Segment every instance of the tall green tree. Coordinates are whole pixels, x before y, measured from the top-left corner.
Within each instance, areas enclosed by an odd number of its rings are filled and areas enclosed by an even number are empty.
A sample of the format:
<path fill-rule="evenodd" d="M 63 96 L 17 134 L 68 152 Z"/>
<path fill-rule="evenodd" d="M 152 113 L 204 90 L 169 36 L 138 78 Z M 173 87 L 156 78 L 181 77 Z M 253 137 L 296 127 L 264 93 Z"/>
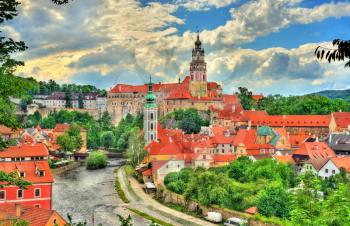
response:
<path fill-rule="evenodd" d="M 242 106 L 245 110 L 249 110 L 255 107 L 255 101 L 252 97 L 252 92 L 250 91 L 245 87 L 238 87 L 238 92 L 236 94 L 238 95 L 240 102 Z"/>
<path fill-rule="evenodd" d="M 144 150 L 145 142 L 145 141 L 140 129 L 137 127 L 136 127 L 131 130 L 128 143 L 128 147 L 126 151 L 126 155 L 129 160 L 133 166 L 137 166 L 143 159 L 145 157 L 147 152 Z"/>
<path fill-rule="evenodd" d="M 101 134 L 101 139 L 100 137 L 101 141 L 100 142 L 102 146 L 106 149 L 108 149 L 114 146 L 115 138 L 115 137 L 112 131 L 106 131 Z"/>
<path fill-rule="evenodd" d="M 273 183 L 260 192 L 257 197 L 257 206 L 258 212 L 265 216 L 269 217 L 274 216 L 282 218 L 288 218 L 290 214 L 291 199 L 289 194 L 286 190 L 281 184 L 277 183 Z"/>

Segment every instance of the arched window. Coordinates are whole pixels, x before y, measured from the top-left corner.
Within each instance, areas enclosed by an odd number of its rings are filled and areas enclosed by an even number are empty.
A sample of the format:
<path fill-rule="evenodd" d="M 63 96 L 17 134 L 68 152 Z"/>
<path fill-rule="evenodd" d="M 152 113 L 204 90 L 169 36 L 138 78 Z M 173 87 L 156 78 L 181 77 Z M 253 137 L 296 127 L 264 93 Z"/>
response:
<path fill-rule="evenodd" d="M 151 130 L 153 130 L 153 123 L 151 123 L 150 128 L 151 126 Z"/>
<path fill-rule="evenodd" d="M 153 120 L 154 116 L 152 112 L 150 116 L 151 120 Z"/>
<path fill-rule="evenodd" d="M 155 139 L 154 138 L 152 133 L 151 136 L 151 140 Z"/>

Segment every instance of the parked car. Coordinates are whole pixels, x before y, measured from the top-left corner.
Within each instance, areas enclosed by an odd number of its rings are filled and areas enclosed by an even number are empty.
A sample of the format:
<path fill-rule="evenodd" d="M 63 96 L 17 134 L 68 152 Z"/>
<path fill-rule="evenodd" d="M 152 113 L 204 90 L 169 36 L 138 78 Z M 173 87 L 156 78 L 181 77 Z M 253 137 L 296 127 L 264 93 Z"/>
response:
<path fill-rule="evenodd" d="M 244 226 L 248 225 L 248 221 L 244 219 L 241 219 L 236 217 L 232 217 L 228 219 L 227 219 L 224 224 L 224 226 Z"/>
<path fill-rule="evenodd" d="M 218 223 L 222 222 L 222 214 L 218 212 L 208 212 L 208 217 L 207 215 L 206 219 L 212 222 Z"/>

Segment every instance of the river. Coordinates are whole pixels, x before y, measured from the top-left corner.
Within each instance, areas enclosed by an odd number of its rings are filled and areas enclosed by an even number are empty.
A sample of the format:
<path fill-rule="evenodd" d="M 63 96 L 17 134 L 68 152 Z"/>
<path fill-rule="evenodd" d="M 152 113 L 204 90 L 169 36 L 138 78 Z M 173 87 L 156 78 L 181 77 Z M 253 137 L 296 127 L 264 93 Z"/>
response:
<path fill-rule="evenodd" d="M 114 189 L 114 181 L 115 177 L 114 170 L 118 168 L 115 164 L 123 160 L 112 160 L 111 163 L 112 166 L 97 170 L 86 170 L 84 166 L 75 169 L 55 177 L 55 181 L 53 187 L 53 209 L 57 210 L 66 220 L 68 212 L 72 216 L 74 221 L 87 221 L 88 225 L 92 225 L 92 219 L 94 218 L 95 225 L 101 223 L 105 226 L 114 225 L 119 225 L 119 222 L 116 216 L 118 214 L 126 215 L 130 213 L 125 209 L 123 202 L 119 199 L 117 194 Z M 134 220 L 138 221 L 135 225 L 145 225 L 145 220 L 133 215 Z"/>

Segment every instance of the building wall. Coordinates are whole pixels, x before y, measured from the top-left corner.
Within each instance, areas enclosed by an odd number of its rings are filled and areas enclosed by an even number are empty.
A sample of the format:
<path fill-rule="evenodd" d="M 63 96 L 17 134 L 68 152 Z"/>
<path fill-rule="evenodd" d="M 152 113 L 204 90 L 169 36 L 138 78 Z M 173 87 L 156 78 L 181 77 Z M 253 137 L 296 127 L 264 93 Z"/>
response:
<path fill-rule="evenodd" d="M 11 186 L 5 187 L 0 189 L 0 191 L 5 191 L 5 198 L 4 200 L 0 200 L 0 206 L 5 203 L 20 203 L 33 206 L 39 204 L 41 208 L 47 209 L 51 209 L 52 185 L 49 183 L 45 184 L 34 184 L 27 187 L 27 190 L 23 190 L 23 198 L 19 199 L 18 197 L 17 199 L 17 192 L 20 188 L 16 186 Z M 40 188 L 41 190 L 41 196 L 39 197 L 35 197 L 35 193 L 34 193 L 36 188 Z"/>
<path fill-rule="evenodd" d="M 300 169 L 300 174 L 303 174 L 309 171 L 310 171 L 316 175 L 318 174 L 317 170 L 314 168 L 312 164 L 306 164 L 308 163 L 304 164 L 303 164 Z"/>
<path fill-rule="evenodd" d="M 323 179 L 327 179 L 333 175 L 338 174 L 340 172 L 339 170 L 334 163 L 330 160 L 319 170 L 318 175 L 319 176 L 323 178 Z"/>
<path fill-rule="evenodd" d="M 155 174 L 155 178 L 154 182 L 158 184 L 162 184 L 166 175 L 172 172 L 178 172 L 182 169 L 184 168 L 184 160 L 169 160 L 169 161 L 162 166 L 162 167 L 157 170 Z"/>

